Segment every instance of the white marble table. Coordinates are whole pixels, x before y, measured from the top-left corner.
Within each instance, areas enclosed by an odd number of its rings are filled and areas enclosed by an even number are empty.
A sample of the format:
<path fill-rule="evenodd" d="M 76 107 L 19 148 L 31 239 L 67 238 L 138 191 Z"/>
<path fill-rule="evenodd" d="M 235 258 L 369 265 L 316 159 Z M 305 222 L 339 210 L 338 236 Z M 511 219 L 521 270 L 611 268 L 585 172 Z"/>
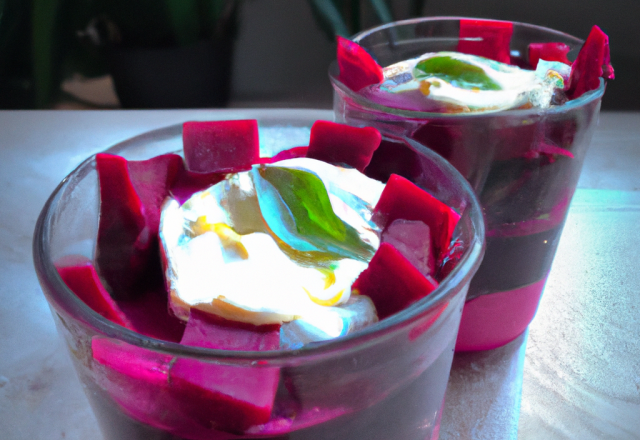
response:
<path fill-rule="evenodd" d="M 640 113 L 604 113 L 589 152 L 539 312 L 528 333 L 507 346 L 491 352 L 455 356 L 440 439 L 639 439 L 640 435 L 640 274 L 636 267 L 640 256 L 635 240 L 640 219 Z M 88 155 L 142 132 L 194 118 L 205 119 L 212 111 L 184 111 L 0 111 L 0 354 L 0 436 L 4 439 L 100 439 L 98 428 L 61 340 L 58 336 L 32 267 L 31 240 L 36 218 L 47 197 L 62 178 Z M 279 111 L 286 117 L 333 118 L 330 111 L 299 110 Z M 257 110 L 233 110 L 236 117 L 255 117 Z"/>

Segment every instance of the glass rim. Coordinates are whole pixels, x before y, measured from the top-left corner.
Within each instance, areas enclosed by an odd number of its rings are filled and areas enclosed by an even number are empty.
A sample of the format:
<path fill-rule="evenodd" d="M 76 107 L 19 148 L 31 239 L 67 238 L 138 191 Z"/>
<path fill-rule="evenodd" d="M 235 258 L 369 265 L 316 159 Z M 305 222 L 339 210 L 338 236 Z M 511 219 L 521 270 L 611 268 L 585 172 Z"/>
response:
<path fill-rule="evenodd" d="M 523 117 L 548 115 L 565 112 L 588 104 L 601 98 L 605 92 L 606 83 L 604 79 L 600 78 L 599 88 L 587 92 L 577 98 L 561 105 L 544 108 L 515 109 L 466 113 L 447 113 L 427 112 L 389 107 L 376 103 L 352 90 L 338 79 L 339 70 L 337 60 L 333 60 L 329 67 L 329 78 L 333 86 L 363 108 L 410 119 L 426 119 L 430 118 L 451 119 L 482 117 L 493 115 Z M 470 20 L 487 20 L 482 18 L 449 16 L 440 16 L 436 17 L 420 17 L 392 22 L 362 31 L 354 35 L 351 40 L 357 43 L 364 38 L 377 32 L 392 28 L 426 22 L 436 22 Z M 521 27 L 536 29 L 571 40 L 576 44 L 583 44 L 584 40 L 563 32 L 542 26 L 514 21 L 502 20 L 490 20 L 500 22 L 508 22 Z M 336 89 L 334 93 L 340 93 Z"/>
<path fill-rule="evenodd" d="M 439 166 L 459 187 L 469 203 L 465 209 L 470 211 L 472 234 L 468 247 L 457 265 L 433 292 L 392 316 L 351 334 L 294 350 L 250 351 L 231 351 L 188 346 L 143 335 L 114 323 L 108 320 L 93 310 L 75 295 L 65 284 L 55 268 L 50 251 L 50 229 L 61 195 L 74 178 L 82 177 L 81 173 L 90 171 L 96 155 L 88 157 L 61 181 L 49 197 L 38 218 L 33 237 L 32 250 L 35 269 L 44 293 L 51 307 L 57 311 L 61 309 L 73 318 L 90 327 L 102 336 L 113 338 L 126 343 L 166 354 L 227 362 L 245 363 L 249 361 L 266 361 L 270 363 L 307 362 L 313 359 L 329 357 L 347 351 L 356 351 L 374 344 L 414 321 L 427 311 L 448 300 L 456 293 L 456 287 L 468 282 L 480 263 L 484 252 L 484 224 L 480 206 L 469 183 L 447 162 L 435 153 L 411 139 L 404 137 L 400 139 Z M 182 124 L 176 124 L 147 132 L 113 145 L 110 149 L 136 138 L 171 129 Z"/>

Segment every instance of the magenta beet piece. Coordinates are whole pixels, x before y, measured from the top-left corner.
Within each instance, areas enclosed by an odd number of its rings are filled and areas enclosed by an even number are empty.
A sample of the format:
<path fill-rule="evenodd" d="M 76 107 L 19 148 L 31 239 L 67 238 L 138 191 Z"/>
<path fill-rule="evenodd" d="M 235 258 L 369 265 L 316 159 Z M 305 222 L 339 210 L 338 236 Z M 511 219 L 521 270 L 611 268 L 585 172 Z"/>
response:
<path fill-rule="evenodd" d="M 262 351 L 275 350 L 279 349 L 280 333 L 280 325 L 266 325 L 258 326 L 229 320 L 192 308 L 184 334 L 180 343 L 185 345 L 215 349 L 250 351 Z"/>
<path fill-rule="evenodd" d="M 122 157 L 106 154 L 96 154 L 96 164 L 100 187 L 100 217 L 97 241 L 97 252 L 96 259 L 99 272 L 108 285 L 111 295 L 116 299 L 134 297 L 147 269 L 155 236 L 149 230 L 146 224 L 144 207 L 131 181 L 127 161 Z"/>
<path fill-rule="evenodd" d="M 181 339 L 185 330 L 185 326 L 183 322 L 169 312 L 168 297 L 163 285 L 154 288 L 150 287 L 143 291 L 136 297 L 131 299 L 118 301 L 118 305 L 132 325 L 133 329 L 137 332 L 146 336 L 163 340 L 174 342 L 179 342 Z"/>
<path fill-rule="evenodd" d="M 360 274 L 353 287 L 360 294 L 369 296 L 375 305 L 379 318 L 383 319 L 400 311 L 427 295 L 437 288 L 438 284 L 432 277 L 424 275 L 417 269 L 391 244 L 383 242 L 371 260 L 367 269 Z"/>
<path fill-rule="evenodd" d="M 384 78 L 381 66 L 376 62 L 366 50 L 356 43 L 339 36 L 337 38 L 337 60 L 339 68 L 339 80 L 353 91 L 358 91 L 367 86 L 381 83 Z"/>
<path fill-rule="evenodd" d="M 178 403 L 170 394 L 169 370 L 173 356 L 162 354 L 143 348 L 106 338 L 94 337 L 91 342 L 94 363 L 101 365 L 105 370 L 103 374 L 100 370 L 95 376 L 99 385 L 122 407 L 125 412 L 144 423 L 160 429 L 167 429 L 174 428 L 187 423 Z M 188 423 L 195 424 L 193 420 L 189 418 Z"/>
<path fill-rule="evenodd" d="M 310 141 L 307 157 L 335 164 L 346 164 L 362 172 L 370 162 L 373 154 L 380 144 L 381 140 L 381 133 L 373 127 L 355 127 L 328 121 L 318 120 L 311 126 Z"/>
<path fill-rule="evenodd" d="M 126 328 L 133 329 L 132 325 L 109 294 L 102 284 L 92 264 L 88 260 L 82 264 L 62 267 L 57 267 L 58 272 L 65 283 L 79 298 L 93 310 L 109 320 Z"/>
<path fill-rule="evenodd" d="M 435 259 L 429 226 L 420 221 L 413 221 L 398 219 L 387 226 L 382 235 L 382 241 L 391 244 L 406 258 L 424 275 L 435 276 Z"/>
<path fill-rule="evenodd" d="M 570 50 L 569 46 L 563 43 L 555 42 L 549 42 L 547 43 L 530 43 L 528 49 L 528 57 L 531 68 L 536 69 L 538 63 L 540 59 L 547 61 L 552 61 L 561 62 L 570 66 L 571 62 L 568 60 L 567 55 Z"/>
<path fill-rule="evenodd" d="M 188 170 L 201 173 L 212 173 L 216 172 L 225 173 L 244 171 L 250 169 L 252 164 L 256 163 L 259 159 L 259 144 L 258 125 L 256 120 L 231 120 L 227 121 L 193 121 L 184 123 L 182 131 L 184 155 Z"/>
<path fill-rule="evenodd" d="M 194 359 L 178 359 L 171 368 L 172 389 L 187 412 L 193 415 L 203 426 L 213 426 L 217 429 L 229 432 L 242 433 L 250 427 L 268 422 L 270 418 L 279 381 L 279 369 L 272 367 L 220 365 L 208 363 Z M 192 309 L 190 317 L 181 344 L 224 350 L 274 350 L 279 348 L 279 326 L 275 325 L 258 327 L 225 320 Z"/>
<path fill-rule="evenodd" d="M 129 161 L 128 164 L 130 178 L 134 188 L 139 197 L 144 208 L 144 213 L 147 227 L 152 234 L 157 234 L 159 225 L 161 208 L 164 200 L 169 195 L 169 191 L 178 177 L 180 170 L 184 167 L 182 158 L 175 154 L 166 154 L 142 161 Z"/>
<path fill-rule="evenodd" d="M 572 66 L 567 95 L 569 99 L 575 99 L 587 92 L 598 88 L 600 83 L 600 76 L 609 79 L 614 79 L 614 70 L 610 63 L 610 58 L 609 41 L 608 37 L 599 27 L 594 25 L 589 35 Z"/>
<path fill-rule="evenodd" d="M 373 218 L 376 223 L 384 228 L 388 227 L 391 223 L 397 219 L 420 221 L 427 225 L 430 229 L 432 242 L 436 260 L 439 261 L 447 251 L 450 245 L 454 230 L 460 216 L 448 206 L 411 182 L 404 178 L 394 174 L 389 179 L 373 212 Z"/>
<path fill-rule="evenodd" d="M 504 63 L 510 63 L 510 45 L 513 28 L 512 22 L 487 20 L 462 19 L 460 22 L 459 41 L 457 51 L 463 53 L 473 55 L 480 56 Z"/>
<path fill-rule="evenodd" d="M 176 180 L 170 191 L 171 196 L 177 200 L 181 204 L 188 200 L 193 194 L 208 188 L 223 180 L 225 177 L 225 173 L 200 173 L 188 171 L 183 166 L 180 171 Z"/>

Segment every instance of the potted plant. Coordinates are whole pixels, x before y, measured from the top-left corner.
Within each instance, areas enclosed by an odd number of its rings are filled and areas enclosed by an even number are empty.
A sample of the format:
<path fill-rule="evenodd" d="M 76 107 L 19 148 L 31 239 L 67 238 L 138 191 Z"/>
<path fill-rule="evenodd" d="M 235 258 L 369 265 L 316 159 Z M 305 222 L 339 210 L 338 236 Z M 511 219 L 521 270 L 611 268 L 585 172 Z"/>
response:
<path fill-rule="evenodd" d="M 85 40 L 100 48 L 105 58 L 122 106 L 128 108 L 220 107 L 226 104 L 229 97 L 233 46 L 237 28 L 238 0 L 94 0 L 96 14 L 80 34 Z"/>
<path fill-rule="evenodd" d="M 61 81 L 76 72 L 88 77 L 108 73 L 112 74 L 120 102 L 124 108 L 218 107 L 225 105 L 229 96 L 232 53 L 237 27 L 240 0 L 0 0 L 0 56 L 7 54 L 15 58 L 6 48 L 20 45 L 23 54 L 30 60 L 20 72 L 33 107 L 46 108 L 59 97 Z M 23 17 L 17 30 L 6 18 Z M 0 69 L 0 81 L 7 70 L 6 78 L 16 69 Z M 7 56 L 7 64 L 13 60 Z"/>
<path fill-rule="evenodd" d="M 375 24 L 391 22 L 398 19 L 388 0 L 308 0 L 318 23 L 330 40 L 335 40 L 336 35 L 347 38 Z M 427 0 L 409 0 L 404 15 L 411 17 L 421 16 Z"/>

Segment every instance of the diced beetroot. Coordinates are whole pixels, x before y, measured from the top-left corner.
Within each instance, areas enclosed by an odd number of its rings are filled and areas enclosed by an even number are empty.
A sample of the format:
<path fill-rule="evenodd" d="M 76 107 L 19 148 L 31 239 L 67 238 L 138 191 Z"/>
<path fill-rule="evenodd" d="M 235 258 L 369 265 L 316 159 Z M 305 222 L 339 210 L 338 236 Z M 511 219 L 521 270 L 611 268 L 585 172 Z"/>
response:
<path fill-rule="evenodd" d="M 97 264 L 100 274 L 107 283 L 111 294 L 115 299 L 134 297 L 148 267 L 154 237 L 146 225 L 145 211 L 139 196 L 136 192 L 130 178 L 127 161 L 122 157 L 106 154 L 97 154 L 96 165 L 100 186 L 100 217 L 97 241 Z"/>
<path fill-rule="evenodd" d="M 373 220 L 384 229 L 397 219 L 420 221 L 426 224 L 430 228 L 432 241 L 436 260 L 439 261 L 444 255 L 449 247 L 455 227 L 461 216 L 451 208 L 408 180 L 397 175 L 392 175 L 388 181 L 373 212 Z"/>
<path fill-rule="evenodd" d="M 266 325 L 258 326 L 229 320 L 192 308 L 184 334 L 180 343 L 185 345 L 215 349 L 232 350 L 257 351 L 278 350 L 280 337 L 280 325 Z"/>
<path fill-rule="evenodd" d="M 381 83 L 384 79 L 382 68 L 371 56 L 366 50 L 356 43 L 339 36 L 337 38 L 337 60 L 339 68 L 339 80 L 353 91 L 358 91 L 367 86 Z"/>
<path fill-rule="evenodd" d="M 188 424 L 195 424 L 193 419 L 185 419 L 178 402 L 171 397 L 169 374 L 172 356 L 158 353 L 151 350 L 106 338 L 94 337 L 92 341 L 92 350 L 94 362 L 99 363 L 105 370 L 104 374 L 97 369 L 95 376 L 99 386 L 103 388 L 128 414 L 144 423 L 148 424 L 159 429 L 169 429 Z"/>
<path fill-rule="evenodd" d="M 163 285 L 155 287 L 150 287 L 134 299 L 118 301 L 118 305 L 132 325 L 134 330 L 139 333 L 150 337 L 173 342 L 179 342 L 181 339 L 185 330 L 185 325 L 182 321 L 169 312 L 168 297 Z"/>
<path fill-rule="evenodd" d="M 313 125 L 311 129 L 309 149 L 307 153 L 307 157 L 335 164 L 346 164 L 363 172 L 369 163 L 375 150 L 379 147 L 381 140 L 381 133 L 373 127 L 355 127 L 328 121 L 318 120 Z"/>
<path fill-rule="evenodd" d="M 421 173 L 420 158 L 417 152 L 409 147 L 404 141 L 393 141 L 385 138 L 381 142 L 379 147 L 374 153 L 370 163 L 364 171 L 367 176 L 385 183 L 392 174 L 398 174 L 410 180 L 414 180 Z"/>
<path fill-rule="evenodd" d="M 200 173 L 188 171 L 183 166 L 180 170 L 178 177 L 170 191 L 171 196 L 177 200 L 181 204 L 187 200 L 195 193 L 203 190 L 223 180 L 226 174 L 222 173 Z"/>
<path fill-rule="evenodd" d="M 169 191 L 178 177 L 180 170 L 184 167 L 182 157 L 175 154 L 168 154 L 141 161 L 128 161 L 129 172 L 132 184 L 142 203 L 147 226 L 151 234 L 156 235 L 158 231 L 161 207 L 164 200 L 169 194 Z"/>
<path fill-rule="evenodd" d="M 367 269 L 360 274 L 353 287 L 360 294 L 369 296 L 375 305 L 379 318 L 383 319 L 400 311 L 427 295 L 437 288 L 438 284 L 432 277 L 424 275 L 417 269 L 391 244 L 383 242 L 371 260 Z"/>
<path fill-rule="evenodd" d="M 94 267 L 88 260 L 84 264 L 61 267 L 57 266 L 58 272 L 65 283 L 79 298 L 93 310 L 109 320 L 126 328 L 133 329 L 132 325 L 109 294 L 102 284 Z"/>
<path fill-rule="evenodd" d="M 269 158 L 269 163 L 273 163 L 284 160 L 296 158 L 302 158 L 306 157 L 309 149 L 309 147 L 305 146 L 299 146 L 301 147 L 296 147 L 286 150 L 280 152 L 271 158 Z"/>
<path fill-rule="evenodd" d="M 256 120 L 232 120 L 228 121 L 193 121 L 184 123 L 182 131 L 184 155 L 188 170 L 201 173 L 228 173 L 249 170 L 253 164 L 259 160 L 259 144 L 258 125 Z"/>
<path fill-rule="evenodd" d="M 563 43 L 555 42 L 550 42 L 546 43 L 530 43 L 528 49 L 528 56 L 529 62 L 532 68 L 535 70 L 540 59 L 551 62 L 552 61 L 561 62 L 569 65 L 572 63 L 568 60 L 567 55 L 570 50 L 569 46 Z"/>
<path fill-rule="evenodd" d="M 462 19 L 460 22 L 459 41 L 457 51 L 463 53 L 473 55 L 480 56 L 504 63 L 510 63 L 510 45 L 513 28 L 513 23 L 505 21 Z"/>
<path fill-rule="evenodd" d="M 610 58 L 609 41 L 608 37 L 599 27 L 594 25 L 586 41 L 582 47 L 576 60 L 572 66 L 567 93 L 568 99 L 575 99 L 587 92 L 598 88 L 600 83 L 600 76 L 609 79 L 614 79 L 614 70 L 610 63 Z"/>
<path fill-rule="evenodd" d="M 385 229 L 382 235 L 382 242 L 390 243 L 424 275 L 435 276 L 435 259 L 429 226 L 420 221 L 412 221 L 401 219 L 396 219 Z"/>
<path fill-rule="evenodd" d="M 147 384 L 159 387 L 168 387 L 169 383 L 169 369 L 172 358 L 172 356 L 107 338 L 97 337 L 92 338 L 92 351 L 94 360 L 107 367 L 117 372 L 122 374 L 135 381 L 139 381 L 141 385 Z"/>
<path fill-rule="evenodd" d="M 208 363 L 194 359 L 178 359 L 171 368 L 172 390 L 181 401 L 182 406 L 205 426 L 212 426 L 223 431 L 242 433 L 251 426 L 264 424 L 269 421 L 279 381 L 279 369 L 272 367 L 219 365 Z M 276 350 L 279 346 L 279 325 L 262 326 L 258 327 L 229 321 L 192 309 L 181 344 L 217 349 L 232 350 Z"/>
<path fill-rule="evenodd" d="M 279 369 L 272 367 L 261 368 L 257 366 L 247 367 L 210 364 L 193 359 L 178 359 L 171 369 L 172 390 L 186 412 L 193 415 L 203 426 L 213 426 L 217 429 L 229 432 L 242 433 L 251 426 L 264 424 L 269 421 L 279 380 Z"/>

